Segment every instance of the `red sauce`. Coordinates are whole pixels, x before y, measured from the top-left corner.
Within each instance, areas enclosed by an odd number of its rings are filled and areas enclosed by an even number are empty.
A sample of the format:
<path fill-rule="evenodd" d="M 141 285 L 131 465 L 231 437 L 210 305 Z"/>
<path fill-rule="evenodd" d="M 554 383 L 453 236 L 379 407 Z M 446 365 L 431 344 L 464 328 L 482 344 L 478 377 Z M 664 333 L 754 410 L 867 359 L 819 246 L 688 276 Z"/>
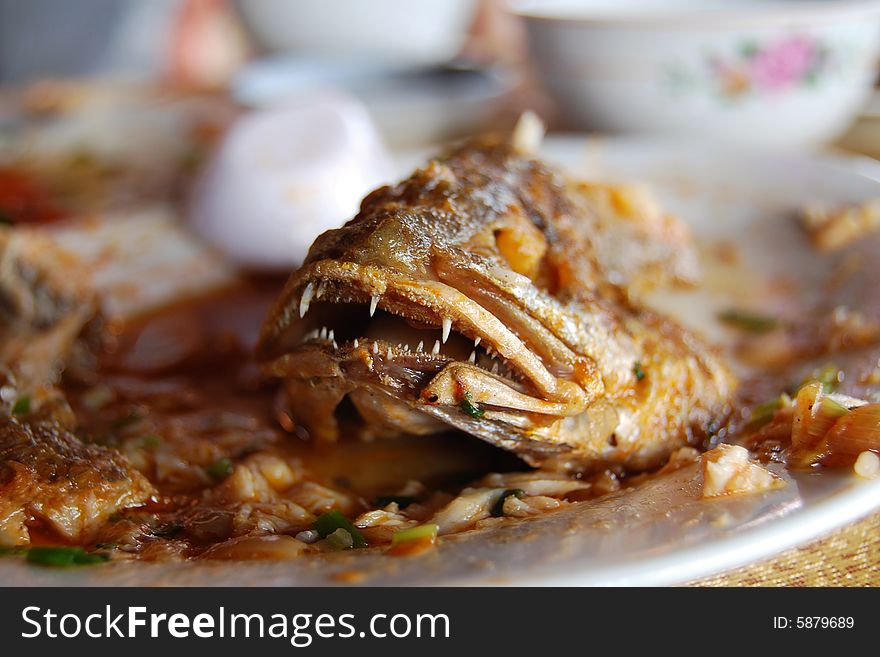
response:
<path fill-rule="evenodd" d="M 50 196 L 34 178 L 22 170 L 6 166 L 0 166 L 0 222 L 16 224 L 46 224 L 62 218 L 65 214 L 55 203 Z"/>

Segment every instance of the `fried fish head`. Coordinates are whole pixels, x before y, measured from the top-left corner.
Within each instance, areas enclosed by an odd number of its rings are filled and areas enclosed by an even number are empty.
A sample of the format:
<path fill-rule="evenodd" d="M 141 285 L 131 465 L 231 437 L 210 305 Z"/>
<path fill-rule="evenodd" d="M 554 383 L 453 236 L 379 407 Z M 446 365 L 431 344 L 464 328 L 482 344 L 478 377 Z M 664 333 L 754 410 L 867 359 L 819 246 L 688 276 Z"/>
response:
<path fill-rule="evenodd" d="M 272 374 L 284 378 L 292 416 L 319 440 L 336 440 L 340 431 L 335 411 L 346 396 L 369 426 L 381 432 L 429 433 L 451 425 L 519 454 L 532 463 L 621 461 L 625 450 L 638 461 L 643 448 L 626 444 L 626 430 L 633 436 L 640 431 L 638 413 L 645 411 L 634 363 L 653 354 L 680 360 L 677 377 L 697 377 L 693 390 L 707 388 L 707 406 L 713 406 L 726 393 L 724 367 L 706 366 L 679 340 L 674 345 L 643 326 L 623 294 L 606 298 L 594 293 L 596 266 L 561 177 L 501 138 L 476 140 L 429 164 L 398 185 L 377 190 L 365 199 L 357 216 L 343 227 L 323 234 L 315 241 L 303 266 L 293 274 L 263 327 L 257 353 Z M 615 432 L 624 432 L 617 445 L 608 442 Z"/>

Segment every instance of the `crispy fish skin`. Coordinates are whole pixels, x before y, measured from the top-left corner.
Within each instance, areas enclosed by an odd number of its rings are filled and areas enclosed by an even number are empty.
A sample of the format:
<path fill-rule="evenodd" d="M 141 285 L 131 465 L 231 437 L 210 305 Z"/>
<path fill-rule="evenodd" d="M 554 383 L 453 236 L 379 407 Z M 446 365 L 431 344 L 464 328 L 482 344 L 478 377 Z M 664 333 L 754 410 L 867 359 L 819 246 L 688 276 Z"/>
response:
<path fill-rule="evenodd" d="M 674 322 L 637 307 L 623 288 L 604 280 L 606 261 L 595 252 L 607 242 L 589 237 L 598 224 L 583 214 L 589 210 L 581 197 L 574 200 L 563 178 L 502 139 L 485 138 L 468 143 L 419 170 L 401 184 L 376 190 L 363 201 L 359 214 L 342 228 L 326 232 L 315 241 L 303 266 L 294 272 L 263 327 L 257 354 L 274 374 L 285 379 L 293 416 L 319 440 L 335 440 L 340 432 L 332 412 L 347 394 L 360 410 L 359 397 L 369 390 L 370 412 L 361 415 L 376 418 L 377 398 L 386 404 L 386 422 L 394 421 L 399 431 L 426 434 L 434 429 L 422 419 L 426 415 L 519 454 L 532 464 L 567 469 L 590 469 L 616 463 L 637 471 L 659 465 L 675 447 L 698 441 L 707 422 L 724 414 L 736 381 L 714 351 Z M 416 336 L 427 335 L 424 350 L 372 332 L 365 305 L 419 328 Z M 460 350 L 464 339 L 478 343 L 470 357 Z M 457 336 L 445 351 L 440 342 L 451 332 Z M 503 362 L 500 369 L 489 369 L 493 357 Z"/>
<path fill-rule="evenodd" d="M 120 509 L 141 504 L 154 494 L 153 486 L 115 450 L 83 442 L 52 420 L 38 419 L 32 422 L 3 416 L 0 420 L 0 544 L 26 544 L 30 542 L 28 526 L 36 520 L 64 540 L 80 543 L 88 542 L 112 513 Z"/>

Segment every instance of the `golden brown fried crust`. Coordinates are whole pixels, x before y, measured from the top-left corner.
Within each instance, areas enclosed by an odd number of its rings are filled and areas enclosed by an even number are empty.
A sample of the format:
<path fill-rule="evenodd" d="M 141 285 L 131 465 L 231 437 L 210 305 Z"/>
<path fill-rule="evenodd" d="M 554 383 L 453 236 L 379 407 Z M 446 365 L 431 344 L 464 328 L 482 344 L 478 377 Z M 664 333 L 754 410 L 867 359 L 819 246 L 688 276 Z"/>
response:
<path fill-rule="evenodd" d="M 658 465 L 675 446 L 698 441 L 708 421 L 723 414 L 736 383 L 719 356 L 676 324 L 643 312 L 622 284 L 640 285 L 652 277 L 670 283 L 693 279 L 692 267 L 673 271 L 676 248 L 690 249 L 689 235 L 663 213 L 644 218 L 620 189 L 608 191 L 616 200 L 624 226 L 592 217 L 591 196 L 537 161 L 519 153 L 503 139 L 485 138 L 468 142 L 394 186 L 384 187 L 366 197 L 357 216 L 340 229 L 326 232 L 315 241 L 302 268 L 295 272 L 265 323 L 258 351 L 274 373 L 289 379 L 299 409 L 321 408 L 328 418 L 342 396 L 359 387 L 377 389 L 417 410 L 526 457 L 531 463 L 580 468 L 613 462 L 637 469 Z M 322 288 L 325 302 L 374 305 L 415 325 L 439 327 L 449 322 L 454 332 L 498 351 L 516 372 L 515 381 L 500 379 L 477 365 L 442 355 L 421 359 L 430 364 L 431 376 L 419 376 L 416 396 L 393 373 L 413 357 L 394 342 L 368 346 L 309 338 L 299 317 Z M 334 437 L 335 423 L 319 429 L 308 417 L 296 417 L 316 433 Z M 487 412 L 468 413 L 459 402 L 467 395 Z M 352 375 L 358 361 L 370 371 L 362 377 Z M 600 252 L 625 243 L 619 257 Z M 615 241 L 600 234 L 620 230 L 622 237 Z M 668 240 L 668 248 L 654 249 L 654 240 Z M 612 269 L 624 276 L 621 284 L 613 280 Z M 669 277 L 656 275 L 668 266 Z"/>
<path fill-rule="evenodd" d="M 29 539 L 28 525 L 37 522 L 66 540 L 85 542 L 110 515 L 119 509 L 140 504 L 149 498 L 154 492 L 148 481 L 128 463 L 127 459 L 115 450 L 83 442 L 55 422 L 48 420 L 38 420 L 32 423 L 12 417 L 0 417 L 0 542 L 28 543 Z"/>
<path fill-rule="evenodd" d="M 560 193 L 561 179 L 538 162 L 518 156 L 505 142 L 488 138 L 466 144 L 440 160 L 434 160 L 398 185 L 383 187 L 369 194 L 362 202 L 360 212 L 342 228 L 324 233 L 313 244 L 305 264 L 325 259 L 343 259 L 353 262 L 393 266 L 401 271 L 433 277 L 429 267 L 432 251 L 436 248 L 462 249 L 489 256 L 498 256 L 496 231 L 503 231 L 522 218 L 539 230 L 538 238 L 562 250 L 571 245 L 560 224 L 571 211 L 571 205 L 565 195 Z"/>

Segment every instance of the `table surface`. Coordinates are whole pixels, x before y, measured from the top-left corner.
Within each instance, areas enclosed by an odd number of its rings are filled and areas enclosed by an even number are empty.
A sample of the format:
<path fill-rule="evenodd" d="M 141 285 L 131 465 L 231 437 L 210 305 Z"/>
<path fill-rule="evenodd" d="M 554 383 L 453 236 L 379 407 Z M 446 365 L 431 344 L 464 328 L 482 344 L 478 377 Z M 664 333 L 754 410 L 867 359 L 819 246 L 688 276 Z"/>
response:
<path fill-rule="evenodd" d="M 788 550 L 775 557 L 711 577 L 691 582 L 695 586 L 880 586 L 880 511 L 864 519 L 804 546 Z"/>

